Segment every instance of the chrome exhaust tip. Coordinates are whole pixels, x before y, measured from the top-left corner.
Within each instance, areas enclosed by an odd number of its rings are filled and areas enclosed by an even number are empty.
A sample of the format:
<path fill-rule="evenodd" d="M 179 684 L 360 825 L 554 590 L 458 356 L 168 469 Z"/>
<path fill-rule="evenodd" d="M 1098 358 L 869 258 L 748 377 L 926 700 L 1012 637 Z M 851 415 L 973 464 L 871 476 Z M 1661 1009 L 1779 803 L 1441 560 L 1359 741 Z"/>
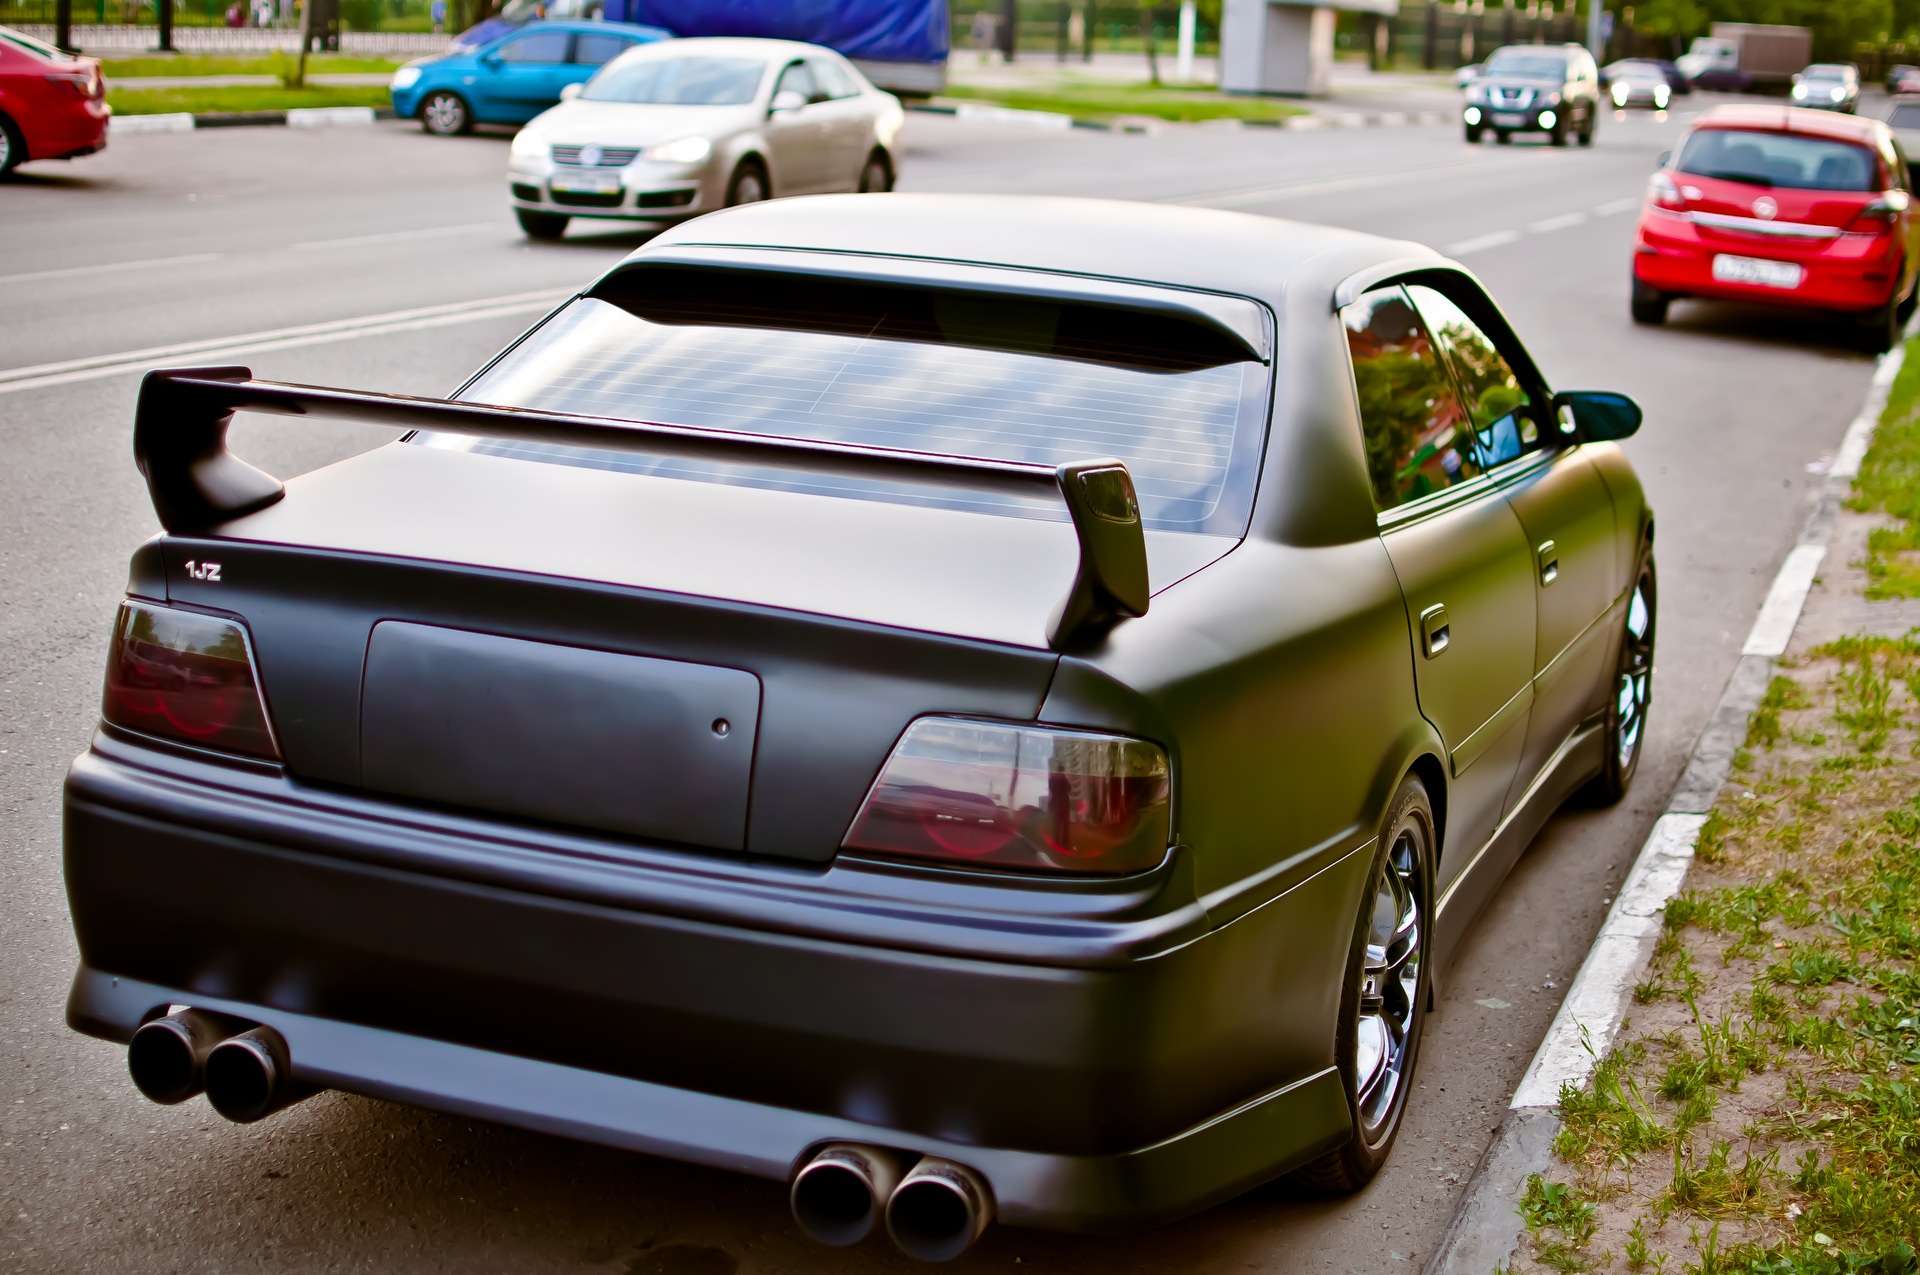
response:
<path fill-rule="evenodd" d="M 139 1092 L 157 1104 L 172 1105 L 187 1101 L 203 1091 L 205 1062 L 214 1047 L 250 1026 L 245 1021 L 224 1015 L 185 1007 L 145 1023 L 134 1033 L 127 1050 L 128 1071 Z"/>
<path fill-rule="evenodd" d="M 907 1173 L 887 1201 L 886 1228 L 895 1245 L 907 1256 L 926 1262 L 943 1262 L 962 1255 L 977 1240 L 991 1220 L 993 1209 L 991 1193 L 982 1177 L 966 1166 L 936 1157 L 926 1157 Z"/>
<path fill-rule="evenodd" d="M 889 1199 L 902 1177 L 902 1159 L 891 1151 L 854 1144 L 832 1144 L 820 1150 L 793 1177 L 790 1194 L 791 1213 L 803 1232 L 818 1243 L 835 1247 L 847 1247 L 863 1241 L 879 1223 Z"/>
<path fill-rule="evenodd" d="M 206 1057 L 204 1083 L 209 1102 L 220 1115 L 236 1123 L 251 1123 L 314 1094 L 317 1088 L 294 1081 L 285 1039 L 270 1027 L 256 1027 L 217 1044 Z"/>

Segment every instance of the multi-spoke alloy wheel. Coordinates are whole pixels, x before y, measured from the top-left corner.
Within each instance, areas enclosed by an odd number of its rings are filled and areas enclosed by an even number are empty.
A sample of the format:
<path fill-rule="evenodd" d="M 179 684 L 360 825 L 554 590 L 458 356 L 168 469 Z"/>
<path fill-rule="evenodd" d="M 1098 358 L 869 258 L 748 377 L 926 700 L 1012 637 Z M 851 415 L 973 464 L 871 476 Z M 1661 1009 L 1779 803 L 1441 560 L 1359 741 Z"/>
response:
<path fill-rule="evenodd" d="M 1327 1191 L 1351 1192 L 1367 1184 L 1384 1166 L 1406 1106 L 1423 1026 L 1428 992 L 1428 938 L 1435 823 L 1430 801 L 1422 781 L 1409 775 L 1403 782 L 1388 810 L 1368 880 L 1364 908 L 1356 927 L 1353 963 L 1345 980 L 1335 1054 L 1350 1105 L 1352 1135 L 1345 1145 L 1296 1170 L 1295 1177 L 1304 1184 Z"/>
<path fill-rule="evenodd" d="M 1593 785 L 1593 795 L 1602 805 L 1619 801 L 1631 786 L 1643 749 L 1651 698 L 1657 619 L 1657 580 L 1650 552 L 1642 560 L 1628 604 L 1622 632 L 1620 652 L 1607 704 L 1607 748 L 1602 770 Z"/>
<path fill-rule="evenodd" d="M 436 135 L 452 136 L 464 133 L 470 127 L 470 114 L 466 102 L 457 94 L 442 91 L 431 94 L 423 103 L 419 114 L 426 131 Z"/>

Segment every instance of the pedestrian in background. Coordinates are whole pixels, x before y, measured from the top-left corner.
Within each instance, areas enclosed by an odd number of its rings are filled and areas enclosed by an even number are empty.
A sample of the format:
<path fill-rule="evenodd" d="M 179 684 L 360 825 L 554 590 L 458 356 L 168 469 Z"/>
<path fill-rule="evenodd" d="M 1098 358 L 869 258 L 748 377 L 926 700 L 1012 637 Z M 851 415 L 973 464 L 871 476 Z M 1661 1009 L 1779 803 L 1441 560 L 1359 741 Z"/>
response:
<path fill-rule="evenodd" d="M 446 9 L 445 0 L 432 0 L 431 8 L 432 28 L 435 33 L 442 33 L 446 15 Z"/>

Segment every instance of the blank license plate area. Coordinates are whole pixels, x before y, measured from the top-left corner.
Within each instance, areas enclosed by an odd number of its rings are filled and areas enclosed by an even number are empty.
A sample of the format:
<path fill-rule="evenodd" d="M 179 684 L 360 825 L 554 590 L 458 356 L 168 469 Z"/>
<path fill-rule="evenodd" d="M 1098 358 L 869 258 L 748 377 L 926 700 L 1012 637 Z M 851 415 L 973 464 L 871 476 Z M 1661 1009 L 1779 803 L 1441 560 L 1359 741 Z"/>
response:
<path fill-rule="evenodd" d="M 761 687 L 756 675 L 740 670 L 585 649 L 389 620 L 374 627 L 365 666 L 361 719 L 362 774 L 365 787 L 393 795 L 683 844 L 731 850 L 742 849 Z"/>
<path fill-rule="evenodd" d="M 620 181 L 617 174 L 600 175 L 580 174 L 557 174 L 551 178 L 551 188 L 560 191 L 591 193 L 612 193 L 620 189 Z"/>
<path fill-rule="evenodd" d="M 1750 284 L 1783 289 L 1796 289 L 1804 279 L 1804 269 L 1795 263 L 1722 254 L 1714 256 L 1713 275 L 1716 281 Z"/>
<path fill-rule="evenodd" d="M 1512 112 L 1497 112 L 1492 115 L 1492 123 L 1498 127 L 1522 127 L 1526 122 L 1525 114 Z"/>

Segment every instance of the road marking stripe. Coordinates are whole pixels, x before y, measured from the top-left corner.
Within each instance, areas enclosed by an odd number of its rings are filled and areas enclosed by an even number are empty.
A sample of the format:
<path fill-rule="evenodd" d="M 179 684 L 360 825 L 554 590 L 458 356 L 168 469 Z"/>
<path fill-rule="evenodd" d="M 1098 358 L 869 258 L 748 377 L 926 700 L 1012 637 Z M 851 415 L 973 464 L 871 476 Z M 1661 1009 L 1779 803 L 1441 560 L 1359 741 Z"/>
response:
<path fill-rule="evenodd" d="M 1320 194 L 1416 182 L 1457 172 L 1471 171 L 1485 173 L 1518 166 L 1523 163 L 1554 162 L 1546 157 L 1524 155 L 1449 163 L 1418 168 L 1334 178 L 1318 179 L 1248 188 L 1240 188 L 1169 197 L 1160 201 L 1180 205 L 1226 207 Z"/>
<path fill-rule="evenodd" d="M 1595 206 L 1592 210 L 1593 215 L 1601 217 L 1614 215 L 1638 208 L 1642 201 L 1640 195 L 1606 202 Z"/>
<path fill-rule="evenodd" d="M 1588 221 L 1588 214 L 1584 212 L 1573 212 L 1530 223 L 1528 229 L 1531 233 L 1538 234 L 1550 233 L 1584 224 Z"/>
<path fill-rule="evenodd" d="M 1519 241 L 1522 236 L 1515 230 L 1502 230 L 1461 241 L 1446 246 L 1441 250 L 1448 255 L 1456 257 L 1468 255 L 1513 243 Z"/>
<path fill-rule="evenodd" d="M 430 227 L 314 241 L 297 242 L 290 247 L 296 251 L 312 251 L 455 236 L 490 230 L 505 230 L 504 224 L 491 222 Z"/>
<path fill-rule="evenodd" d="M 518 294 L 198 341 L 0 371 L 0 394 L 59 385 L 146 370 L 168 360 L 190 356 L 199 360 L 315 345 L 370 336 L 420 330 L 549 309 L 572 294 L 570 288 Z"/>
<path fill-rule="evenodd" d="M 222 258 L 224 253 L 201 253 L 188 255 L 61 268 L 5 275 L 0 275 L 0 284 L 78 277 L 176 265 L 204 263 Z"/>

